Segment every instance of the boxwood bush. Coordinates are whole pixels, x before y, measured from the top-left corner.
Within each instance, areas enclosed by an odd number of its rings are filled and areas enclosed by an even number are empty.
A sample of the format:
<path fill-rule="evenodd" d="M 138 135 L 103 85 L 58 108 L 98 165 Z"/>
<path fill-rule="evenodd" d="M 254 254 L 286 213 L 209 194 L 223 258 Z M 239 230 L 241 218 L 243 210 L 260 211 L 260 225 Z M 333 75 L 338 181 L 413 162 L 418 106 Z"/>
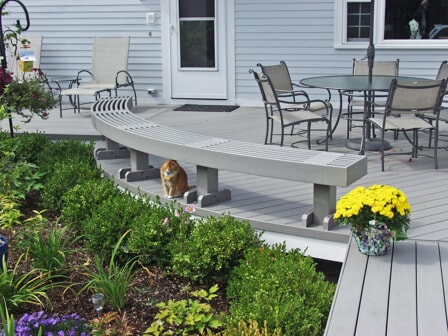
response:
<path fill-rule="evenodd" d="M 233 269 L 230 275 L 227 288 L 227 296 L 231 300 L 230 313 L 230 323 L 237 323 L 242 320 L 253 319 L 261 325 L 266 321 L 270 331 L 273 332 L 277 329 L 281 329 L 283 335 L 300 336 L 322 335 L 324 330 L 326 321 L 331 305 L 334 293 L 334 285 L 326 281 L 323 273 L 317 272 L 312 258 L 305 256 L 299 249 L 286 250 L 285 244 L 277 244 L 271 247 L 266 244 L 260 248 L 248 250 L 242 263 Z"/>
<path fill-rule="evenodd" d="M 219 217 L 209 217 L 200 224 L 194 227 L 190 237 L 184 240 L 178 239 L 173 246 L 173 262 L 172 269 L 173 273 L 201 283 L 208 281 L 216 282 L 226 280 L 231 269 L 238 264 L 243 257 L 246 250 L 251 248 L 260 246 L 262 242 L 260 239 L 261 234 L 252 229 L 249 221 L 240 221 L 229 215 Z"/>

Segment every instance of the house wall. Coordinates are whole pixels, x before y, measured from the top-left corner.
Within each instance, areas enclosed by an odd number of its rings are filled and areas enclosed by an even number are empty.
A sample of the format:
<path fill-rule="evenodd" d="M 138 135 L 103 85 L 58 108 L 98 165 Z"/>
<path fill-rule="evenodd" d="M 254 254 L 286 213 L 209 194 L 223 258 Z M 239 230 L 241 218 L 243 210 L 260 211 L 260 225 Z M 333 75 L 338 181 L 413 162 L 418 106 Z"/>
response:
<path fill-rule="evenodd" d="M 163 70 L 161 24 L 169 24 L 167 18 L 161 17 L 160 2 L 164 0 L 23 0 L 30 14 L 31 26 L 27 34 L 33 35 L 40 34 L 44 36 L 42 49 L 41 68 L 49 75 L 73 75 L 80 69 L 90 69 L 92 40 L 93 36 L 130 36 L 129 70 L 135 81 L 138 92 L 139 100 L 151 103 L 171 103 L 162 99 L 164 76 L 169 76 Z M 242 105 L 260 105 L 260 97 L 257 86 L 248 70 L 256 67 L 257 63 L 274 64 L 281 60 L 286 60 L 294 80 L 317 75 L 351 74 L 351 59 L 365 56 L 365 48 L 351 49 L 335 49 L 333 44 L 334 36 L 334 24 L 335 0 L 235 0 L 234 24 L 235 30 L 233 35 L 235 46 L 235 80 L 231 85 L 235 90 L 235 103 Z M 376 49 L 376 60 L 389 60 L 400 59 L 400 75 L 434 77 L 441 61 L 448 58 L 447 49 L 428 50 L 422 49 Z M 11 14 L 3 19 L 5 24 L 17 18 L 24 20 L 16 6 L 8 4 Z M 156 25 L 146 25 L 146 12 L 156 12 Z M 148 96 L 147 88 L 154 88 L 159 91 L 156 97 Z"/>
<path fill-rule="evenodd" d="M 41 58 L 41 69 L 50 76 L 55 75 L 75 75 L 80 69 L 91 69 L 92 44 L 94 36 L 130 36 L 130 41 L 128 69 L 134 79 L 140 100 L 155 103 L 159 102 L 160 97 L 152 98 L 147 93 L 147 88 L 156 88 L 160 93 L 162 89 L 162 67 L 160 25 L 160 0 L 26 0 L 21 0 L 28 10 L 31 23 L 30 28 L 22 35 L 43 35 Z M 7 24 L 19 19 L 24 25 L 26 21 L 22 10 L 16 4 L 11 2 L 5 8 L 12 13 L 3 18 L 3 31 Z M 146 25 L 146 12 L 155 12 L 157 16 L 155 25 Z M 121 88 L 119 94 L 131 94 L 131 92 Z"/>
<path fill-rule="evenodd" d="M 256 69 L 256 63 L 275 64 L 282 60 L 286 61 L 293 79 L 298 81 L 303 78 L 322 75 L 350 74 L 352 70 L 352 58 L 360 59 L 366 55 L 366 48 L 348 49 L 335 49 L 333 44 L 334 38 L 334 24 L 335 0 L 235 0 L 235 8 L 236 93 L 238 104 L 255 104 L 260 97 L 252 75 L 248 73 L 248 68 Z M 433 78 L 436 74 L 441 62 L 448 57 L 448 41 L 446 49 L 376 49 L 375 61 L 400 59 L 400 75 Z M 333 99 L 338 99 L 337 95 L 333 95 Z"/>

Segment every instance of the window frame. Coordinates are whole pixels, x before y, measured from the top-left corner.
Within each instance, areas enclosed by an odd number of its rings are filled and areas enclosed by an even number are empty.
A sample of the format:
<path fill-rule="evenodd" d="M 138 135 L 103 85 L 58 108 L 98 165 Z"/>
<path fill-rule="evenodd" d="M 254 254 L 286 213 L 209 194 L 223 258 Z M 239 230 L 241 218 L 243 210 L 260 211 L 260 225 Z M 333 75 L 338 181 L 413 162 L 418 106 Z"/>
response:
<path fill-rule="evenodd" d="M 384 39 L 384 29 L 386 2 L 388 0 L 375 0 L 374 19 L 374 26 L 373 42 L 376 49 L 444 49 L 448 48 L 448 40 L 444 39 L 438 40 L 416 40 L 404 39 L 400 40 Z M 337 49 L 360 49 L 367 48 L 369 41 L 347 41 L 346 33 L 347 29 L 347 2 L 366 2 L 370 3 L 370 0 L 335 0 L 335 6 L 334 29 L 334 47 Z"/>

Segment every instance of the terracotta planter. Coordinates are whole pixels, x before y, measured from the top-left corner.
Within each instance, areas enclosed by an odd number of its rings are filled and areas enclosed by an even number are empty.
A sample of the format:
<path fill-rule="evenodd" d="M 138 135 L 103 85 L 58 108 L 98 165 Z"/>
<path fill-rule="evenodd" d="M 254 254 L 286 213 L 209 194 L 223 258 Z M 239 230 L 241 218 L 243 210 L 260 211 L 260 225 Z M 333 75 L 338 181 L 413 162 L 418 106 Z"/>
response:
<path fill-rule="evenodd" d="M 359 230 L 352 228 L 353 237 L 357 245 L 359 251 L 363 254 L 371 256 L 377 256 L 382 255 L 386 255 L 391 246 L 392 235 L 390 231 L 388 230 L 386 225 L 382 224 L 377 226 L 370 226 L 366 228 Z"/>

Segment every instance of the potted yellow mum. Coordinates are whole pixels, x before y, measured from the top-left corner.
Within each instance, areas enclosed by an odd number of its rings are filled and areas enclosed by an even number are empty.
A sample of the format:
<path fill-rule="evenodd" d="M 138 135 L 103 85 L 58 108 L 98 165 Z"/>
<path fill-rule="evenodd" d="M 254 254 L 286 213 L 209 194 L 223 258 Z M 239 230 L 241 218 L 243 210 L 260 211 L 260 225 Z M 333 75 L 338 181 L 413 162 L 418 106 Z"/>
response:
<path fill-rule="evenodd" d="M 409 228 L 411 207 L 404 192 L 392 186 L 382 185 L 373 185 L 367 188 L 361 186 L 354 189 L 347 194 L 341 197 L 338 201 L 334 218 L 342 225 L 351 225 L 351 229 L 355 240 L 361 253 L 369 255 L 381 255 L 386 253 L 390 247 L 391 238 L 396 241 L 408 239 L 406 233 Z"/>

